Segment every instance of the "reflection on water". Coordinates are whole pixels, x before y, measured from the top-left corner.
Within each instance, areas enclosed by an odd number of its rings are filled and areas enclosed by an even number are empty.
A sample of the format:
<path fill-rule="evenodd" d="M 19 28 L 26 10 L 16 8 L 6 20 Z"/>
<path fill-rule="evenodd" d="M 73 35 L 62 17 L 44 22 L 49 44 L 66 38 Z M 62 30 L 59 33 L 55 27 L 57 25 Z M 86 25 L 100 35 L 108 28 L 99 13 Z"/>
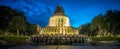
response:
<path fill-rule="evenodd" d="M 27 45 L 18 45 L 16 46 L 10 46 L 4 47 L 0 47 L 0 49 L 119 49 L 120 47 L 120 46 L 77 46 L 63 45 L 53 45 L 41 46 Z"/>

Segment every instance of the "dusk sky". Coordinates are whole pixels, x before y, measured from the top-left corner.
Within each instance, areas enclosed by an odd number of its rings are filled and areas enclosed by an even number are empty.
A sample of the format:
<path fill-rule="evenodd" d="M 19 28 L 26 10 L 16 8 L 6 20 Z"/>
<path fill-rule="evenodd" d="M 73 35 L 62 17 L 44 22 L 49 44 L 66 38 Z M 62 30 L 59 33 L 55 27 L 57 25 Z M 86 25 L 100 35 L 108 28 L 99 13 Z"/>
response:
<path fill-rule="evenodd" d="M 89 23 L 91 22 L 93 18 L 99 14 L 103 14 L 108 10 L 110 9 L 115 10 L 120 10 L 120 0 L 0 0 L 0 6 L 8 6 L 12 8 L 17 9 L 20 11 L 23 11 L 24 12 L 28 22 L 32 24 L 38 24 L 42 27 L 47 26 L 49 21 L 49 18 L 53 15 L 54 9 L 55 9 L 57 5 L 62 5 L 63 9 L 64 9 L 65 13 L 69 18 L 71 26 L 75 27 L 75 28 L 79 27 L 79 26 L 84 24 Z"/>

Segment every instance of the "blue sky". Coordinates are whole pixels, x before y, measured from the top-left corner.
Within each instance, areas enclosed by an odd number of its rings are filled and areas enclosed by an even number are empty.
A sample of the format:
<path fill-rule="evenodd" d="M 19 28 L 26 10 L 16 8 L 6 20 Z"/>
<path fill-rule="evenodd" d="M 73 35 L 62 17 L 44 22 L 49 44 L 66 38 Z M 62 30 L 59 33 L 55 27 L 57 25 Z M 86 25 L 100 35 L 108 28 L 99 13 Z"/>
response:
<path fill-rule="evenodd" d="M 108 10 L 110 9 L 115 10 L 120 10 L 120 0 L 0 0 L 0 6 L 8 6 L 12 8 L 17 9 L 20 11 L 23 11 L 24 12 L 28 22 L 32 24 L 38 24 L 42 27 L 47 26 L 47 25 L 49 21 L 49 19 L 52 15 L 56 6 L 60 4 L 60 6 L 61 4 L 67 16 L 69 17 L 71 26 L 75 27 L 75 28 L 79 27 L 79 26 L 84 24 L 89 23 L 91 22 L 93 18 L 99 14 L 103 14 Z"/>

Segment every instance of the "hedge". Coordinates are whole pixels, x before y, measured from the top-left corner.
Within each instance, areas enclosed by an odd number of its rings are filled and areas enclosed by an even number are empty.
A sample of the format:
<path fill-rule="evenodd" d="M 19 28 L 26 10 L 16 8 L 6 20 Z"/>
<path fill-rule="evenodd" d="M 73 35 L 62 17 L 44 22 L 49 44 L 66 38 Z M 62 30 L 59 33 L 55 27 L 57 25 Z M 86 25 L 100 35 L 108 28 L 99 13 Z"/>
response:
<path fill-rule="evenodd" d="M 9 42 L 26 42 L 26 39 L 29 37 L 27 36 L 21 36 L 9 35 L 0 35 L 0 40 L 3 40 Z"/>
<path fill-rule="evenodd" d="M 91 37 L 92 41 L 120 41 L 120 37 Z"/>

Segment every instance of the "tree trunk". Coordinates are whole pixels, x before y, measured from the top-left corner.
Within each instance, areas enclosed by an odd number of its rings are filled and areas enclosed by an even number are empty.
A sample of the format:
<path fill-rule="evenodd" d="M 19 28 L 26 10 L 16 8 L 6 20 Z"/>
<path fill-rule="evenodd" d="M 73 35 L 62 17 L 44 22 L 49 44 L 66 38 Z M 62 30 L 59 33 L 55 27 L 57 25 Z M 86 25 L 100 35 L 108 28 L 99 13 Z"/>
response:
<path fill-rule="evenodd" d="M 17 27 L 17 34 L 19 37 L 19 29 Z"/>

